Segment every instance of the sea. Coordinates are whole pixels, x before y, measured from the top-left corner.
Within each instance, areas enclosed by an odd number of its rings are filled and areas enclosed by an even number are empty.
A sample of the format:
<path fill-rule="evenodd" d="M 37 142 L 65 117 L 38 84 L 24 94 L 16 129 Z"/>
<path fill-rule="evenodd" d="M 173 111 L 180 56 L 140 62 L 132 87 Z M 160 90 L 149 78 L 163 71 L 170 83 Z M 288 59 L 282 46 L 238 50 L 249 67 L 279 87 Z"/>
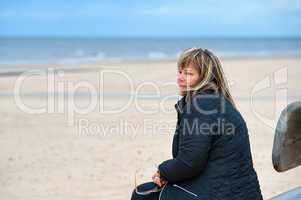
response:
<path fill-rule="evenodd" d="M 89 63 L 95 63 L 101 61 L 145 60 L 176 59 L 185 48 L 196 47 L 206 48 L 213 51 L 218 57 L 251 57 L 280 56 L 301 55 L 301 38 L 162 38 L 143 38 L 139 37 L 123 38 L 76 38 L 50 37 L 36 38 L 32 37 L 28 38 L 7 37 L 5 38 L 0 38 L 0 64 L 13 64 L 17 66 L 19 64 L 33 64 L 70 63 L 74 64 Z"/>

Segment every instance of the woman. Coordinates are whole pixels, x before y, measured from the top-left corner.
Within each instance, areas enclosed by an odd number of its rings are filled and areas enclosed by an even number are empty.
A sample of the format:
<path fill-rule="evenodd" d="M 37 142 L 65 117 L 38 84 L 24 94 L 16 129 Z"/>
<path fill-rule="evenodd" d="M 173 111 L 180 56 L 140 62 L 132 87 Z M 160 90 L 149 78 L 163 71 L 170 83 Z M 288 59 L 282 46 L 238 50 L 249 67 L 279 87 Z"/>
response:
<path fill-rule="evenodd" d="M 132 200 L 142 199 L 147 200 L 177 200 L 196 199 L 229 200 L 262 200 L 261 190 L 258 181 L 257 175 L 254 169 L 250 147 L 248 131 L 246 124 L 236 107 L 232 98 L 219 60 L 213 53 L 206 49 L 196 48 L 191 48 L 184 51 L 181 55 L 178 61 L 178 73 L 177 82 L 180 93 L 183 97 L 179 100 L 175 106 L 177 111 L 178 119 L 172 146 L 172 152 L 173 158 L 163 162 L 158 166 L 158 170 L 152 177 L 153 181 L 161 190 L 157 192 L 147 193 L 139 193 L 139 190 L 146 190 L 151 184 L 151 182 L 142 184 L 138 186 L 138 190 L 133 191 Z"/>

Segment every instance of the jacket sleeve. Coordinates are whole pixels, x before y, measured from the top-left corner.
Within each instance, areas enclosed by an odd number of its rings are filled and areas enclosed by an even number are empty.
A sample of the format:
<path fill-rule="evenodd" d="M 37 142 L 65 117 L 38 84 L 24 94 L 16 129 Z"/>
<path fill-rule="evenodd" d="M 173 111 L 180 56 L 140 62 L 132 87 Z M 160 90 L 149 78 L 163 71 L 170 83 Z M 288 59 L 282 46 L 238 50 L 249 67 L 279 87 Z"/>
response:
<path fill-rule="evenodd" d="M 216 119 L 216 115 L 203 112 L 205 109 L 200 112 L 193 107 L 190 112 L 184 113 L 181 122 L 179 132 L 179 148 L 177 156 L 175 158 L 167 160 L 161 163 L 158 167 L 158 169 L 163 180 L 166 180 L 171 183 L 181 181 L 192 178 L 200 174 L 207 164 L 208 154 L 211 147 L 211 137 L 210 133 L 212 128 L 212 124 Z M 214 108 L 214 106 L 212 107 L 212 103 L 206 104 L 206 100 L 202 105 L 209 105 L 209 107 Z"/>

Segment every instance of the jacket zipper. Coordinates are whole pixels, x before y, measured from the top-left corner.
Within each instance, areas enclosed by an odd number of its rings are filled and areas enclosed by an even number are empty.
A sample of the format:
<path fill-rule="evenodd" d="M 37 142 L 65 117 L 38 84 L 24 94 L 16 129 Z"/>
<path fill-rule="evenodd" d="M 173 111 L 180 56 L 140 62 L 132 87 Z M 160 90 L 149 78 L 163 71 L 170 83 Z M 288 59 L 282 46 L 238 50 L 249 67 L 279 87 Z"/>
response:
<path fill-rule="evenodd" d="M 196 197 L 198 197 L 198 195 L 180 186 L 176 184 L 173 184 L 173 186 L 174 186 L 181 189 L 182 190 Z"/>
<path fill-rule="evenodd" d="M 165 184 L 160 192 L 159 196 L 159 200 L 161 200 L 161 196 L 163 192 L 163 191 L 165 188 L 167 184 Z"/>

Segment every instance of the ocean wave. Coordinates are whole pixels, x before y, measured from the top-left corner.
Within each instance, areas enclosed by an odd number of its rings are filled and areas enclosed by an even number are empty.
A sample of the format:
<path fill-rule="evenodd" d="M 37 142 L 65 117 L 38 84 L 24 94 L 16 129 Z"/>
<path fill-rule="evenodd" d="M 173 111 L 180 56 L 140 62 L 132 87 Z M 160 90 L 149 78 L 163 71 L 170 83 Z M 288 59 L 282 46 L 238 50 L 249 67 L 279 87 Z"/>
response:
<path fill-rule="evenodd" d="M 157 51 L 151 51 L 147 54 L 147 58 L 152 60 L 153 59 L 155 60 L 160 59 L 164 59 L 168 58 L 168 55 L 166 53 Z"/>

